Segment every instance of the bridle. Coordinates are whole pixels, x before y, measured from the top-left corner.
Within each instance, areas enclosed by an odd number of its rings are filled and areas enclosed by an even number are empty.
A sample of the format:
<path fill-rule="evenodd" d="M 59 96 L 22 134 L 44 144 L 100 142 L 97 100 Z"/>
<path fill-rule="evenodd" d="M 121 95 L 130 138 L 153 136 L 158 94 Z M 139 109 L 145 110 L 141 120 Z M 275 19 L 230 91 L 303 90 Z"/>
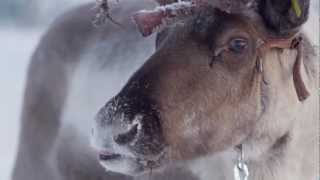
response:
<path fill-rule="evenodd" d="M 260 56 L 275 48 L 280 49 L 287 49 L 296 50 L 297 54 L 295 62 L 293 68 L 293 78 L 294 84 L 297 94 L 299 101 L 303 101 L 307 99 L 310 95 L 310 94 L 304 82 L 303 81 L 301 71 L 301 66 L 303 66 L 303 51 L 302 44 L 303 38 L 300 32 L 297 33 L 287 38 L 268 38 L 264 39 L 258 48 L 259 57 Z"/>

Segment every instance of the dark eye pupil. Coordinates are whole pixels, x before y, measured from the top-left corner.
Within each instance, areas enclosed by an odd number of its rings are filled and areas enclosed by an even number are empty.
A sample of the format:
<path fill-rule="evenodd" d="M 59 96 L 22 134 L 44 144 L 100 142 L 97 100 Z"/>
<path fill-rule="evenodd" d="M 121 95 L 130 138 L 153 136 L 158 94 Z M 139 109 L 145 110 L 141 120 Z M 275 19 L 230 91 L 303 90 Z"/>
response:
<path fill-rule="evenodd" d="M 240 53 L 247 48 L 247 44 L 248 44 L 246 39 L 236 38 L 238 39 L 235 39 L 231 40 L 229 47 L 231 51 L 238 53 Z"/>

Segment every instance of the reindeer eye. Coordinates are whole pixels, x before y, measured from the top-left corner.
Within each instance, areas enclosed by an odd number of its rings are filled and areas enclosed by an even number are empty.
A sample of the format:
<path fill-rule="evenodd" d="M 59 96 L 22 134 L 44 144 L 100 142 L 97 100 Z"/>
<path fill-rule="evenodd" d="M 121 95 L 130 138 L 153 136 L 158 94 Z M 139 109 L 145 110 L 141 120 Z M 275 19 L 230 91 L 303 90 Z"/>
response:
<path fill-rule="evenodd" d="M 233 38 L 229 43 L 229 50 L 231 50 L 233 52 L 237 53 L 241 53 L 248 47 L 248 43 L 247 39 L 243 38 Z"/>

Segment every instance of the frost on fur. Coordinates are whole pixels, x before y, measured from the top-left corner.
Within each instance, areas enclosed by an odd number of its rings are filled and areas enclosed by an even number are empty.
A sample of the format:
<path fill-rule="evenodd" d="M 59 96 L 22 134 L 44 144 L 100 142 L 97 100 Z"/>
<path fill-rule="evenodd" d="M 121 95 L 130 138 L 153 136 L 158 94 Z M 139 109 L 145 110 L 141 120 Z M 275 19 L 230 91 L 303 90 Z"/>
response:
<path fill-rule="evenodd" d="M 143 36 L 149 36 L 155 31 L 161 28 L 162 27 L 172 24 L 178 19 L 180 19 L 192 15 L 195 7 L 194 3 L 190 1 L 179 1 L 179 2 L 166 5 L 157 7 L 153 10 L 142 10 L 138 12 L 133 15 L 133 18 Z"/>

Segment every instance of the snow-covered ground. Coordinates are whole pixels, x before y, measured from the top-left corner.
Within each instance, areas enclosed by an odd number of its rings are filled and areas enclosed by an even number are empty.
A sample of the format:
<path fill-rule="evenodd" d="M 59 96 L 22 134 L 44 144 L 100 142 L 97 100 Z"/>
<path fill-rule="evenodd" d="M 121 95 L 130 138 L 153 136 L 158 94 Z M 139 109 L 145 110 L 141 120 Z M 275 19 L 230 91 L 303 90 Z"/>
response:
<path fill-rule="evenodd" d="M 12 168 L 16 151 L 19 128 L 19 119 L 26 73 L 29 58 L 39 39 L 45 28 L 39 29 L 24 29 L 20 27 L 5 27 L 0 25 L 0 93 L 0 117 L 1 121 L 0 130 L 0 180 L 9 180 L 10 173 Z M 319 10 L 315 12 L 315 8 L 305 29 L 310 37 L 315 44 L 319 45 Z"/>

